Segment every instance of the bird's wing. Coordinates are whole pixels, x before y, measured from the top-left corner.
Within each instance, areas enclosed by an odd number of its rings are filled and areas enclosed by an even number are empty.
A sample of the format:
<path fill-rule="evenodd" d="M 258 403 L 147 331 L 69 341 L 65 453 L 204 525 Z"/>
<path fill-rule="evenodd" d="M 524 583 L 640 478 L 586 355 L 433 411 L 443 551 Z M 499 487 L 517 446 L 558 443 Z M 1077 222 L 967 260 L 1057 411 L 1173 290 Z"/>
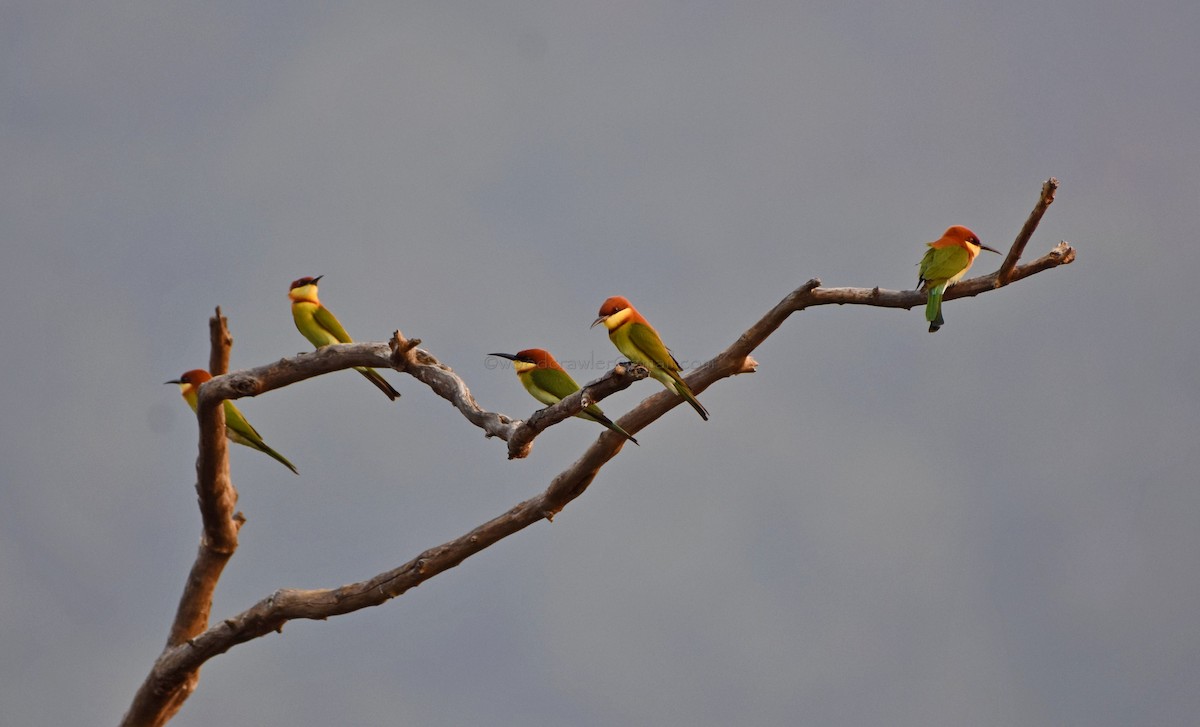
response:
<path fill-rule="evenodd" d="M 342 343 L 351 343 L 354 341 L 345 330 L 335 316 L 325 307 L 322 305 L 317 307 L 314 313 L 314 318 L 317 323 Z"/>
<path fill-rule="evenodd" d="M 920 275 L 922 280 L 935 281 L 945 280 L 953 277 L 965 269 L 969 265 L 971 259 L 967 250 L 957 246 L 952 247 L 930 248 L 922 260 L 920 268 Z"/>
<path fill-rule="evenodd" d="M 232 402 L 228 401 L 224 401 L 224 408 L 227 428 L 235 432 L 244 438 L 256 443 L 262 443 L 263 441 L 261 436 L 244 417 Z"/>
<path fill-rule="evenodd" d="M 542 369 L 534 371 L 531 375 L 533 382 L 541 389 L 560 400 L 572 394 L 580 388 L 576 382 L 567 373 L 553 369 Z"/>
<path fill-rule="evenodd" d="M 927 279 L 926 273 L 932 262 L 934 253 L 934 249 L 930 248 L 924 254 L 919 264 L 919 271 L 918 290 Z"/>
<path fill-rule="evenodd" d="M 681 367 L 663 343 L 661 339 L 653 329 L 643 323 L 633 322 L 630 326 L 630 341 L 651 361 L 660 368 L 672 371 L 678 371 Z"/>

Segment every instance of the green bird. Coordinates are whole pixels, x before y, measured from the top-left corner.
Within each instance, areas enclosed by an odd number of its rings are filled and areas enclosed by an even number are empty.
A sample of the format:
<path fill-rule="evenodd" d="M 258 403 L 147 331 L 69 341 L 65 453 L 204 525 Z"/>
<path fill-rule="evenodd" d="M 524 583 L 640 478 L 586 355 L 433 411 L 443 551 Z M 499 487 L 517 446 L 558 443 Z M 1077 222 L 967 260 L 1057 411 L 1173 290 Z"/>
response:
<path fill-rule="evenodd" d="M 948 228 L 939 240 L 927 244 L 929 248 L 919 264 L 919 285 L 927 288 L 926 320 L 930 323 L 929 332 L 936 332 L 944 323 L 941 311 L 942 298 L 946 288 L 962 279 L 981 250 L 986 250 L 999 254 L 999 251 L 982 244 L 977 236 L 965 226 L 955 225 Z"/>
<path fill-rule="evenodd" d="M 353 343 L 352 339 L 334 315 L 318 299 L 318 282 L 323 276 L 301 278 L 292 282 L 288 293 L 296 328 L 317 348 L 340 343 Z M 400 394 L 374 369 L 366 367 L 355 367 L 356 370 L 392 400 L 399 398 Z"/>
<path fill-rule="evenodd" d="M 237 443 L 255 449 L 268 455 L 287 467 L 298 476 L 298 470 L 290 461 L 266 444 L 261 436 L 249 423 L 231 400 L 223 401 L 227 439 Z M 185 373 L 178 379 L 164 383 L 179 385 L 183 398 L 194 412 L 198 409 L 198 391 L 201 385 L 213 377 L 204 369 L 195 369 Z"/>
<path fill-rule="evenodd" d="M 549 352 L 542 349 L 525 349 L 514 354 L 494 353 L 488 354 L 511 360 L 519 379 L 528 392 L 538 401 L 549 406 L 555 404 L 581 388 Z M 596 404 L 592 404 L 577 413 L 577 417 L 598 423 L 615 432 L 637 445 L 637 440 L 625 430 L 608 418 Z"/>
<path fill-rule="evenodd" d="M 624 297 L 614 296 L 606 299 L 599 310 L 599 317 L 593 322 L 592 327 L 602 322 L 608 330 L 610 339 L 618 350 L 633 362 L 645 366 L 653 377 L 661 382 L 667 389 L 676 393 L 687 401 L 705 421 L 709 420 L 708 412 L 699 402 L 679 373 L 681 368 L 652 326 Z"/>

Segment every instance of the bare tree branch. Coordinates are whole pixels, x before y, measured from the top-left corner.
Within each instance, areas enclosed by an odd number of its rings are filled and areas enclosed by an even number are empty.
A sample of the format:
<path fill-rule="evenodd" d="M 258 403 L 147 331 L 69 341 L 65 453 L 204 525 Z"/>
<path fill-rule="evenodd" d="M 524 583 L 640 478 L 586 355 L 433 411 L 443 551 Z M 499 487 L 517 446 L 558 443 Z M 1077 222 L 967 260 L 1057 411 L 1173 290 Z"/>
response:
<path fill-rule="evenodd" d="M 877 288 L 820 288 L 820 280 L 810 281 L 817 286 L 797 301 L 797 310 L 817 305 L 848 304 L 908 309 L 926 305 L 926 292 L 918 290 L 908 290 L 896 291 Z M 947 300 L 974 296 L 997 289 L 1042 271 L 1073 262 L 1076 255 L 1075 249 L 1065 242 L 1061 242 L 1048 253 L 1030 264 L 1017 266 L 1011 271 L 1009 281 L 1001 281 L 999 271 L 986 275 L 961 281 L 947 288 L 942 299 Z"/>
<path fill-rule="evenodd" d="M 236 547 L 241 515 L 233 513 L 237 495 L 229 481 L 221 401 L 258 394 L 328 372 L 354 366 L 390 367 L 410 374 L 450 402 L 487 435 L 508 440 L 510 458 L 527 456 L 533 438 L 547 427 L 579 412 L 585 406 L 626 387 L 649 373 L 641 366 L 622 366 L 524 422 L 481 409 L 458 374 L 396 331 L 389 343 L 361 343 L 332 346 L 264 366 L 216 377 L 201 387 L 199 411 L 201 452 L 198 489 L 206 534 L 182 600 L 189 603 L 186 616 L 183 601 L 169 642 L 147 676 L 122 725 L 161 725 L 171 718 L 195 687 L 200 667 L 209 659 L 233 647 L 282 628 L 290 619 L 318 620 L 382 604 L 536 522 L 553 517 L 587 489 L 602 467 L 622 449 L 624 438 L 606 431 L 576 461 L 552 479 L 545 491 L 455 539 L 429 549 L 400 566 L 363 581 L 329 589 L 280 589 L 244 612 L 200 632 L 193 629 L 207 623 L 212 591 L 223 565 Z M 722 378 L 755 371 L 757 364 L 750 354 L 794 313 L 811 306 L 832 304 L 908 308 L 925 305 L 924 292 L 855 288 L 822 288 L 815 278 L 790 293 L 728 347 L 685 378 L 697 394 Z M 1058 183 L 1051 179 L 999 271 L 958 283 L 947 290 L 946 300 L 976 295 L 1075 260 L 1075 250 L 1064 241 L 1040 259 L 1021 267 L 1015 264 L 1051 200 Z M 684 401 L 664 389 L 642 401 L 617 422 L 629 432 L 636 433 Z M 215 348 L 219 337 L 227 348 L 231 338 L 213 336 Z"/>
<path fill-rule="evenodd" d="M 200 436 L 196 486 L 203 526 L 203 531 L 196 558 L 187 578 L 168 637 L 167 648 L 178 647 L 208 628 L 213 596 L 223 569 L 238 547 L 238 532 L 245 518 L 233 511 L 238 497 L 229 475 L 223 401 L 201 386 L 197 410 Z M 148 677 L 138 691 L 123 724 L 163 725 L 175 715 L 198 683 L 199 672 L 197 668 L 186 673 L 166 691 Z M 225 318 L 218 307 L 210 322 L 210 370 L 221 373 L 228 365 L 232 340 Z"/>
<path fill-rule="evenodd" d="M 1057 179 L 1052 177 L 1043 184 L 1040 198 L 1022 228 L 1009 251 L 998 272 L 998 280 L 1001 285 L 1009 283 L 1013 280 L 1012 273 L 1027 244 L 1045 212 L 1052 203 L 1059 184 Z"/>
<path fill-rule="evenodd" d="M 408 373 L 455 406 L 472 423 L 484 430 L 485 436 L 498 438 L 510 443 L 510 458 L 528 457 L 533 439 L 548 427 L 573 416 L 584 408 L 583 397 L 595 403 L 647 376 L 648 372 L 641 366 L 621 367 L 582 388 L 580 394 L 570 396 L 527 422 L 480 408 L 462 378 L 427 351 L 416 347 L 420 340 L 407 340 L 397 329 L 389 342 L 361 342 L 331 345 L 258 367 L 236 371 L 211 379 L 202 386 L 202 391 L 213 397 L 230 400 L 258 395 L 320 375 L 356 366 L 391 368 Z"/>
<path fill-rule="evenodd" d="M 208 370 L 213 377 L 228 372 L 230 355 L 233 339 L 227 327 L 227 319 L 222 315 L 220 306 L 216 306 L 214 316 L 209 320 L 210 336 L 210 360 Z"/>
<path fill-rule="evenodd" d="M 231 399 L 258 395 L 305 379 L 354 366 L 390 368 L 409 374 L 456 407 L 468 421 L 482 429 L 487 437 L 495 437 L 510 442 L 509 459 L 529 456 L 529 442 L 542 430 L 577 413 L 584 406 L 571 397 L 550 408 L 536 426 L 480 407 L 462 378 L 428 351 L 416 347 L 420 339 L 407 340 L 397 329 L 388 343 L 370 342 L 331 345 L 259 367 L 237 371 L 214 378 L 203 386 L 214 389 L 213 395 Z M 792 312 L 819 305 L 858 305 L 909 309 L 926 305 L 926 293 L 919 290 L 890 290 L 879 288 L 823 288 L 819 279 L 812 279 L 785 298 L 771 313 L 785 310 Z M 1075 261 L 1075 249 L 1063 241 L 1047 254 L 1031 263 L 1014 267 L 1006 281 L 1002 281 L 999 272 L 962 281 L 948 288 L 943 300 L 970 297 L 1005 286 L 1036 273 Z M 584 388 L 593 404 L 645 377 L 634 368 L 623 373 L 615 371 Z M 760 330 L 755 326 L 746 332 L 757 344 L 783 322 L 780 318 L 772 328 Z M 1025 247 L 1024 230 L 1012 248 Z M 635 434 L 641 427 L 629 428 L 625 429 Z M 775 316 L 768 314 L 759 325 Z M 712 360 L 696 371 L 712 365 Z"/>

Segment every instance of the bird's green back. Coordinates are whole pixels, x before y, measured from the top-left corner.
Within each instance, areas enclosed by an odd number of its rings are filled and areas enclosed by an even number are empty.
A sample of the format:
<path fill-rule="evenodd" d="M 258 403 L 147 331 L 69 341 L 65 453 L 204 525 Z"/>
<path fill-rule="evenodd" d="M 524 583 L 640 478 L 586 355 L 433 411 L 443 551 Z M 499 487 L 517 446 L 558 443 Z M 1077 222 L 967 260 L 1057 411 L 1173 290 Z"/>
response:
<path fill-rule="evenodd" d="M 920 264 L 920 278 L 934 284 L 951 279 L 963 272 L 969 265 L 972 258 L 966 249 L 958 246 L 932 247 L 925 253 Z"/>

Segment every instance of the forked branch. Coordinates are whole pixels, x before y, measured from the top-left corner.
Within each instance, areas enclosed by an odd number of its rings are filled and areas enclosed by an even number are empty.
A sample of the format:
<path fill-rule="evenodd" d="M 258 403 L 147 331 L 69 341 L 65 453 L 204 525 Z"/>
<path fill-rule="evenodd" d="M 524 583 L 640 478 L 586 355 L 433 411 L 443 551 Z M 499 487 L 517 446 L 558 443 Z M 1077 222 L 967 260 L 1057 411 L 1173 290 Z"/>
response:
<path fill-rule="evenodd" d="M 156 661 L 124 719 L 123 725 L 162 725 L 173 716 L 196 685 L 200 667 L 212 657 L 242 643 L 278 630 L 294 618 L 319 620 L 384 603 L 537 521 L 550 519 L 586 490 L 603 466 L 620 452 L 625 439 L 605 431 L 575 462 L 552 479 L 544 491 L 457 538 L 426 550 L 402 565 L 368 579 L 335 588 L 310 590 L 280 589 L 240 614 L 206 629 L 213 590 L 223 565 L 236 547 L 241 518 L 233 510 L 237 496 L 229 480 L 221 401 L 263 393 L 310 377 L 354 366 L 390 367 L 409 374 L 452 403 L 473 425 L 509 442 L 509 457 L 528 455 L 530 442 L 541 430 L 647 375 L 644 367 L 621 367 L 523 422 L 479 408 L 460 376 L 396 332 L 390 342 L 340 345 L 215 378 L 201 387 L 199 413 L 201 435 L 198 490 L 206 532 L 166 648 Z M 925 294 L 918 291 L 891 291 L 878 288 L 822 288 L 815 278 L 790 293 L 728 347 L 685 378 L 693 391 L 701 392 L 720 379 L 756 370 L 751 353 L 794 313 L 811 306 L 832 304 L 911 308 L 925 304 Z M 1075 250 L 1064 241 L 1033 263 L 1016 265 L 1058 185 L 1052 179 L 1044 184 L 1041 197 L 998 272 L 960 282 L 947 290 L 946 300 L 976 295 L 1075 260 Z M 664 389 L 641 402 L 617 421 L 628 432 L 638 432 L 684 401 Z M 214 367 L 221 360 L 216 349 L 223 346 L 227 363 L 230 338 L 218 311 L 219 324 L 213 327 Z"/>

